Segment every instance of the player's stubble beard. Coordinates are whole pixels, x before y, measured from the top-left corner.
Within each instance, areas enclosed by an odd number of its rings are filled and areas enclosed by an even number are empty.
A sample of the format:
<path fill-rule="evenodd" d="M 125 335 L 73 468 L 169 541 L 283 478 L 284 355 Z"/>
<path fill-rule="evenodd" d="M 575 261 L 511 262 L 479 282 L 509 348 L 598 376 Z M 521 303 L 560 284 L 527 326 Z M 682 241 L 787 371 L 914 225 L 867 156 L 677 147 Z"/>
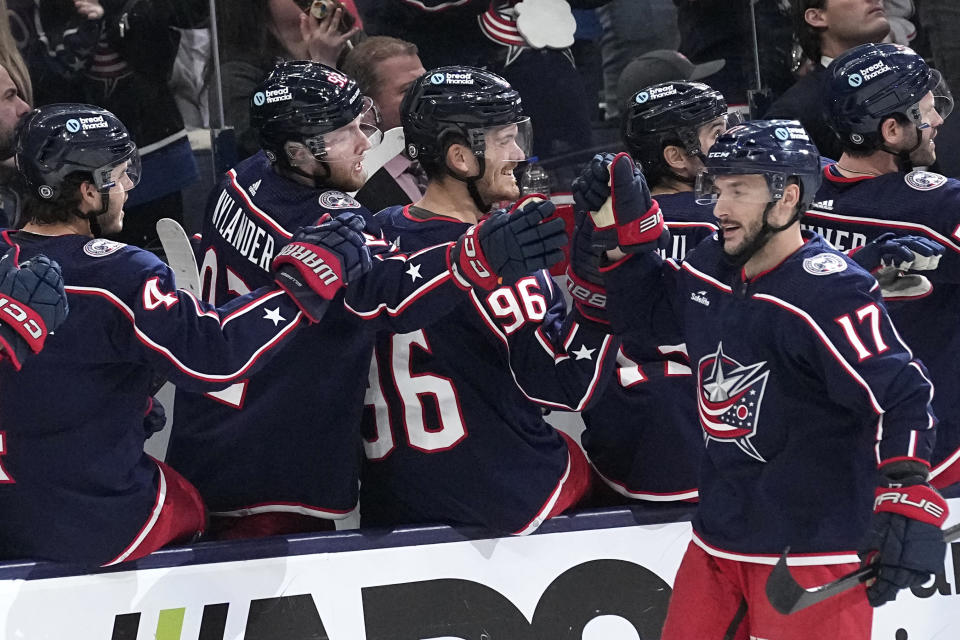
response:
<path fill-rule="evenodd" d="M 736 248 L 728 247 L 722 229 L 719 236 L 724 262 L 730 266 L 741 267 L 754 255 L 764 247 L 774 233 L 773 229 L 766 225 L 767 206 L 765 206 L 763 214 L 757 219 L 752 220 L 749 225 L 741 224 L 743 238 Z"/>

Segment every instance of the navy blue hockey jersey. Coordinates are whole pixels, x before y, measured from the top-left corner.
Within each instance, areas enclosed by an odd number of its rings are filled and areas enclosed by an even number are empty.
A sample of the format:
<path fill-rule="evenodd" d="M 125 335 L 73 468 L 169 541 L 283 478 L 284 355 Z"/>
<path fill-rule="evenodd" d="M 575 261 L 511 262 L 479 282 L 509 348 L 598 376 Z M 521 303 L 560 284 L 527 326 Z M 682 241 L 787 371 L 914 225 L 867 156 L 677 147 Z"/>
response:
<path fill-rule="evenodd" d="M 618 341 L 597 325 L 581 321 L 575 312 L 565 319 L 564 297 L 544 270 L 491 292 L 470 292 L 471 302 L 419 332 L 378 334 L 375 360 L 371 367 L 364 430 L 367 459 L 360 500 L 363 525 L 432 522 L 480 524 L 504 533 L 522 534 L 534 531 L 553 507 L 569 469 L 569 453 L 561 435 L 543 420 L 542 408 L 579 411 L 601 392 L 612 369 Z M 387 237 L 407 251 L 458 238 L 470 225 L 455 219 L 438 215 L 425 219 L 413 217 L 407 207 L 390 207 L 376 215 Z"/>
<path fill-rule="evenodd" d="M 201 395 L 178 392 L 167 461 L 197 486 L 212 512 L 236 516 L 280 510 L 325 518 L 342 518 L 356 506 L 362 452 L 360 426 L 365 383 L 377 327 L 408 331 L 430 323 L 467 297 L 452 281 L 448 268 L 446 244 L 407 256 L 391 250 L 370 221 L 368 243 L 379 252 L 372 270 L 337 297 L 321 321 L 302 330 L 292 346 L 259 373 L 219 393 Z M 204 298 L 220 304 L 250 289 L 272 282 L 269 263 L 299 227 L 315 223 L 324 213 L 356 212 L 372 220 L 372 215 L 343 192 L 306 187 L 276 174 L 262 152 L 229 171 L 211 195 L 203 226 L 198 259 Z"/>
<path fill-rule="evenodd" d="M 844 251 L 861 245 L 888 231 L 925 236 L 947 247 L 937 270 L 922 272 L 934 286 L 926 297 L 886 302 L 896 326 L 904 340 L 928 369 L 936 389 L 933 406 L 938 419 L 937 440 L 931 458 L 934 467 L 931 473 L 931 481 L 939 486 L 960 480 L 960 184 L 960 182 L 929 172 L 894 173 L 878 177 L 845 178 L 834 168 L 828 167 L 815 202 L 805 216 L 804 225 L 822 235 L 838 249 Z"/>
<path fill-rule="evenodd" d="M 637 255 L 608 275 L 615 326 L 660 337 L 678 324 L 683 330 L 696 384 L 695 402 L 705 438 L 700 477 L 700 504 L 694 520 L 694 540 L 708 552 L 747 561 L 772 563 L 787 545 L 809 562 L 826 564 L 858 561 L 854 551 L 864 535 L 872 510 L 878 463 L 897 458 L 928 458 L 935 422 L 929 407 L 932 390 L 921 365 L 914 361 L 889 320 L 875 279 L 814 234 L 807 234 L 805 244 L 776 267 L 749 281 L 723 260 L 720 244 L 714 237 L 703 242 L 680 264 L 651 255 Z M 630 305 L 622 305 L 624 292 L 635 292 Z"/>
<path fill-rule="evenodd" d="M 216 309 L 175 288 L 174 273 L 149 252 L 115 242 L 76 235 L 51 236 L 3 232 L 0 253 L 17 243 L 24 259 L 43 253 L 60 263 L 71 310 L 68 319 L 48 338 L 44 350 L 27 361 L 19 373 L 0 367 L 0 547 L 2 558 L 37 558 L 103 564 L 124 559 L 149 532 L 165 500 L 163 473 L 143 451 L 146 436 L 143 426 L 145 404 L 157 376 L 165 377 L 188 390 L 219 389 L 263 367 L 282 344 L 287 346 L 304 318 L 288 295 L 277 287 L 263 288 Z"/>
<path fill-rule="evenodd" d="M 695 389 L 683 337 L 678 326 L 676 336 L 658 341 L 643 333 L 624 334 L 617 358 L 616 375 L 601 398 L 581 414 L 587 428 L 582 435 L 583 445 L 596 470 L 608 485 L 618 493 L 631 498 L 652 501 L 690 500 L 697 497 L 697 477 L 703 440 L 694 404 L 688 402 Z M 664 256 L 680 261 L 691 250 L 716 231 L 712 205 L 697 205 L 694 192 L 655 195 L 673 238 Z"/>

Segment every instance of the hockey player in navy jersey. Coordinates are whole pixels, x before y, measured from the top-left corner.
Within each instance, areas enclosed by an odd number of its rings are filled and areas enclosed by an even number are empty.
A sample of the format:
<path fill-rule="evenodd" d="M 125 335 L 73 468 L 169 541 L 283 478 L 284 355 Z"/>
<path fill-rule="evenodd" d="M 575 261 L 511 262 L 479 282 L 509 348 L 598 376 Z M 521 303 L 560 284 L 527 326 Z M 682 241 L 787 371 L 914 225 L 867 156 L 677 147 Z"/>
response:
<path fill-rule="evenodd" d="M 514 268 L 505 258 L 544 257 L 566 241 L 561 224 L 536 225 L 538 215 L 500 217 L 463 240 L 471 244 L 465 252 L 454 246 L 463 232 L 408 251 L 394 249 L 382 237 L 373 216 L 346 193 L 363 185 L 361 158 L 380 135 L 370 118 L 370 100 L 360 94 L 355 82 L 334 69 L 312 62 L 286 62 L 276 67 L 251 98 L 251 124 L 258 129 L 263 150 L 227 173 L 213 193 L 205 216 L 199 253 L 204 298 L 218 304 L 270 280 L 269 257 L 283 251 L 294 230 L 327 214 L 351 212 L 364 218 L 369 246 L 377 253 L 371 273 L 351 285 L 319 324 L 300 333 L 293 346 L 260 372 L 224 391 L 206 395 L 178 393 L 168 461 L 197 486 L 211 510 L 211 529 L 220 538 L 250 537 L 334 528 L 334 520 L 346 517 L 356 507 L 362 458 L 361 415 L 376 329 L 409 332 L 439 320 L 456 305 L 467 302 L 467 296 L 455 282 L 450 264 L 464 259 L 458 277 L 474 284 L 480 278 L 471 262 L 493 280 Z M 533 243 L 521 248 L 511 237 L 526 223 Z"/>
<path fill-rule="evenodd" d="M 960 333 L 956 330 L 960 323 L 960 182 L 913 166 L 926 167 L 936 159 L 936 131 L 952 108 L 952 100 L 937 71 L 929 68 L 922 58 L 907 48 L 890 44 L 857 46 L 837 58 L 829 68 L 830 121 L 845 150 L 838 162 L 825 168 L 823 183 L 805 218 L 806 227 L 818 231 L 839 249 L 850 249 L 890 232 L 914 234 L 947 247 L 935 271 L 909 272 L 911 259 L 906 260 L 903 276 L 891 268 L 887 305 L 902 337 L 929 371 L 936 390 L 933 406 L 939 421 L 932 459 L 931 483 L 939 489 L 960 481 Z"/>
<path fill-rule="evenodd" d="M 293 296 L 272 284 L 215 309 L 175 286 L 173 272 L 149 252 L 99 237 L 121 229 L 127 192 L 138 183 L 139 155 L 124 125 L 112 113 L 87 104 L 48 105 L 29 115 L 19 132 L 16 162 L 27 191 L 24 229 L 0 233 L 0 251 L 35 260 L 41 252 L 60 262 L 70 305 L 70 316 L 47 341 L 43 351 L 24 362 L 19 373 L 0 366 L 0 543 L 0 556 L 104 564 L 134 560 L 170 542 L 189 539 L 204 529 L 205 510 L 199 494 L 179 473 L 143 453 L 152 388 L 156 377 L 168 378 L 186 389 L 217 389 L 257 370 L 297 332 L 306 312 L 318 318 L 344 281 L 359 276 L 372 262 L 362 237 L 344 219 L 300 235 L 295 246 L 313 259 L 300 260 L 294 255 L 276 259 L 278 277 Z M 308 291 L 301 283 L 323 266 L 326 282 Z"/>
<path fill-rule="evenodd" d="M 628 498 L 651 501 L 691 500 L 697 497 L 697 475 L 702 438 L 695 406 L 683 400 L 693 394 L 694 382 L 681 335 L 655 342 L 648 333 L 624 335 L 617 359 L 617 374 L 602 398 L 582 414 L 586 429 L 581 438 L 590 460 L 608 486 Z M 715 139 L 728 128 L 727 105 L 721 93 L 702 83 L 679 81 L 648 86 L 635 94 L 623 118 L 623 139 L 633 159 L 641 166 L 650 189 L 659 204 L 671 236 L 665 255 L 681 261 L 687 252 L 716 231 L 712 205 L 697 203 L 693 183 Z M 601 172 L 608 171 L 603 164 L 596 165 Z M 575 192 L 579 200 L 590 197 Z"/>
<path fill-rule="evenodd" d="M 379 333 L 367 396 L 364 426 L 367 460 L 361 494 L 361 523 L 366 526 L 432 522 L 484 526 L 506 534 L 529 534 L 548 518 L 574 505 L 590 487 L 591 470 L 578 444 L 543 421 L 543 409 L 581 410 L 600 392 L 611 371 L 618 344 L 605 324 L 585 319 L 578 310 L 566 317 L 563 297 L 546 271 L 531 270 L 529 275 L 484 292 L 472 290 L 469 302 L 434 324 L 412 333 Z M 483 217 L 493 202 L 516 200 L 520 194 L 513 172 L 529 151 L 530 120 L 524 115 L 519 94 L 501 77 L 478 68 L 455 66 L 430 70 L 409 88 L 400 109 L 409 158 L 419 160 L 430 178 L 423 199 L 409 206 L 386 208 L 376 216 L 386 236 L 407 252 L 454 239 Z M 554 204 L 534 198 L 513 205 L 521 210 L 554 211 Z"/>
<path fill-rule="evenodd" d="M 935 423 L 929 405 L 933 388 L 890 322 L 874 278 L 815 234 L 801 231 L 798 220 L 821 180 L 818 153 L 797 121 L 759 121 L 731 128 L 717 140 L 698 179 L 698 194 L 716 199 L 714 211 L 720 230 L 677 263 L 619 240 L 619 248 L 628 252 L 607 277 L 613 328 L 655 336 L 681 326 L 696 381 L 696 402 L 704 436 L 699 505 L 693 523 L 694 535 L 677 575 L 662 639 L 695 638 L 870 638 L 871 606 L 893 599 L 898 590 L 921 583 L 942 568 L 945 551 L 941 528 L 947 514 L 947 504 L 926 481 Z M 866 590 L 858 588 L 786 618 L 772 610 L 763 587 L 778 554 L 789 546 L 793 573 L 810 586 L 830 581 L 856 568 L 858 560 L 880 563 L 879 579 Z M 599 230 L 630 227 L 650 199 L 642 181 L 631 177 L 629 158 L 619 157 L 611 169 L 613 211 L 591 202 L 592 217 Z M 632 304 L 619 305 L 633 291 Z"/>

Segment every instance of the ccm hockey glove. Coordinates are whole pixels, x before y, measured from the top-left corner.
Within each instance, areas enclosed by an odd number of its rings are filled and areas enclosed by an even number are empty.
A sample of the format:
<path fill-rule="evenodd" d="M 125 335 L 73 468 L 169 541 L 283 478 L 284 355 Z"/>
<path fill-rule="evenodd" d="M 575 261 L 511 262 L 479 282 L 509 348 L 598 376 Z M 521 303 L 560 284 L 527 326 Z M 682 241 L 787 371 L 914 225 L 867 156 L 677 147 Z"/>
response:
<path fill-rule="evenodd" d="M 287 291 L 306 316 L 313 322 L 318 322 L 324 314 L 330 302 L 344 286 L 371 270 L 372 262 L 370 252 L 361 233 L 365 225 L 364 217 L 356 214 L 345 213 L 333 218 L 326 215 L 319 220 L 319 225 L 301 228 L 273 260 L 272 267 L 277 284 Z"/>
<path fill-rule="evenodd" d="M 11 248 L 0 260 L 0 359 L 9 358 L 15 368 L 19 370 L 24 359 L 31 353 L 37 353 L 43 348 L 47 335 L 61 325 L 68 315 L 68 304 L 59 265 L 41 254 L 17 266 L 16 261 L 17 248 Z"/>
<path fill-rule="evenodd" d="M 866 541 L 859 554 L 864 564 L 879 564 L 879 572 L 875 580 L 867 583 L 867 596 L 871 605 L 876 607 L 895 599 L 899 590 L 923 584 L 934 574 L 942 571 L 946 548 L 941 529 L 948 515 L 948 506 L 940 494 L 927 483 L 927 468 L 917 461 L 899 461 L 881 466 L 881 482 L 876 491 L 874 511 Z"/>
<path fill-rule="evenodd" d="M 469 229 L 460 237 L 451 250 L 450 257 L 451 269 L 461 286 L 492 290 L 504 283 L 512 283 L 524 276 L 549 267 L 564 258 L 563 248 L 567 243 L 564 221 L 559 218 L 545 220 L 554 214 L 555 206 L 552 202 L 532 197 L 517 202 L 510 211 L 497 211 Z"/>
<path fill-rule="evenodd" d="M 664 230 L 664 220 L 658 204 L 652 197 L 642 173 L 627 153 L 621 153 L 614 156 L 610 154 L 599 154 L 592 159 L 572 185 L 573 195 L 578 209 L 589 211 L 596 230 L 593 241 L 608 250 L 619 246 L 622 251 L 630 253 L 655 250 Z"/>
<path fill-rule="evenodd" d="M 938 243 L 921 236 L 897 236 L 893 233 L 888 232 L 859 248 L 847 254 L 863 268 L 873 273 L 881 287 L 881 293 L 885 299 L 913 298 L 925 295 L 932 289 L 932 285 L 928 279 L 922 275 L 914 273 L 904 273 L 908 271 L 926 271 L 935 270 L 938 266 L 944 247 Z"/>

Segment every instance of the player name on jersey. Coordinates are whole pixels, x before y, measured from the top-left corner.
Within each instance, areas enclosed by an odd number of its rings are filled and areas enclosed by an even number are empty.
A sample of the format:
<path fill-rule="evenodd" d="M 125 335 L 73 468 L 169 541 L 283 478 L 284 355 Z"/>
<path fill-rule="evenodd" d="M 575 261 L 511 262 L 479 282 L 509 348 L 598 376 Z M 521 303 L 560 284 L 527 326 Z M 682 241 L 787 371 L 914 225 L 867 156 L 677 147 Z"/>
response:
<path fill-rule="evenodd" d="M 270 265 L 274 256 L 275 244 L 272 237 L 265 228 L 259 225 L 246 214 L 245 209 L 237 204 L 225 190 L 220 195 L 213 214 L 213 226 L 225 241 L 231 245 L 247 259 L 265 271 L 269 271 Z"/>

